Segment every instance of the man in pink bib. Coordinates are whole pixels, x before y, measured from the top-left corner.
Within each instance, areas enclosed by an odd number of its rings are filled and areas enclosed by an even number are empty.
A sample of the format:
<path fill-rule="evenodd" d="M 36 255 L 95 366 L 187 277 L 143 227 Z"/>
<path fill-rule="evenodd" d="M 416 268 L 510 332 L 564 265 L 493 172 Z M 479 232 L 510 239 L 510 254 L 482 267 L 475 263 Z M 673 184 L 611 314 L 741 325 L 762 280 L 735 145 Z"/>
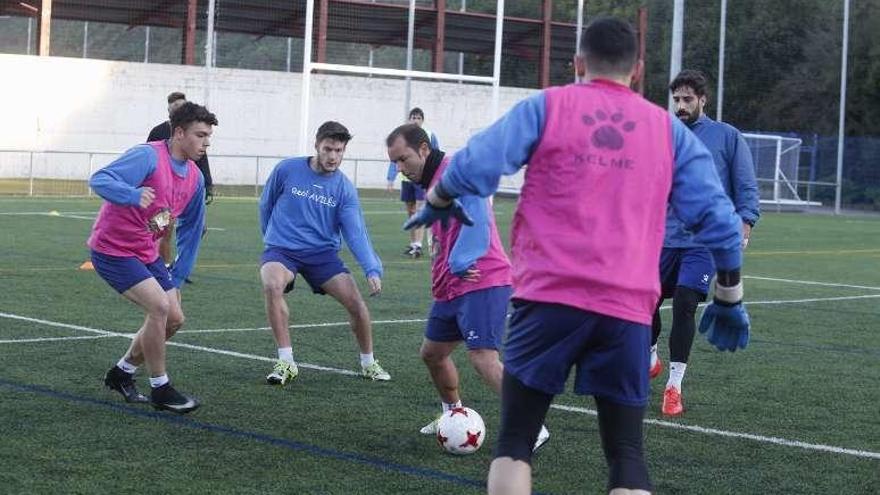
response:
<path fill-rule="evenodd" d="M 748 345 L 749 318 L 741 302 L 741 222 L 723 189 L 708 149 L 677 118 L 630 90 L 629 85 L 641 69 L 633 27 L 616 18 L 598 18 L 584 31 L 575 64 L 580 83 L 544 90 L 518 103 L 501 119 L 471 139 L 456 155 L 427 195 L 426 206 L 406 224 L 410 227 L 466 216 L 458 197 L 491 195 L 497 188 L 501 176 L 515 173 L 528 163 L 511 230 L 513 309 L 504 349 L 501 424 L 488 480 L 489 494 L 530 494 L 532 447 L 554 396 L 563 392 L 570 373 L 574 367 L 574 392 L 595 397 L 600 438 L 609 469 L 607 489 L 613 494 L 647 494 L 651 489 L 643 447 L 642 421 L 647 403 L 650 326 L 660 291 L 658 268 L 668 203 L 698 242 L 711 250 L 718 271 L 713 302 L 705 309 L 700 328 L 718 349 L 731 351 Z"/>
<path fill-rule="evenodd" d="M 96 272 L 118 292 L 142 308 L 145 314 L 144 323 L 135 335 L 127 352 L 105 375 L 105 385 L 121 394 L 127 402 L 140 403 L 150 402 L 155 408 L 185 414 L 199 407 L 198 400 L 181 393 L 172 386 L 165 368 L 165 342 L 177 332 L 184 322 L 179 289 L 195 264 L 205 220 L 204 197 L 204 178 L 194 162 L 204 155 L 217 118 L 204 107 L 187 101 L 172 113 L 170 122 L 172 133 L 170 139 L 152 142 L 136 146 L 90 177 L 90 187 L 105 200 L 96 219 L 88 244 Z M 177 258 L 170 272 L 158 252 L 158 243 L 173 222 L 177 225 Z M 149 399 L 137 391 L 133 377 L 138 367 L 145 363 L 150 373 L 151 393 Z"/>
<path fill-rule="evenodd" d="M 461 342 L 466 346 L 469 360 L 484 382 L 494 391 L 501 394 L 503 366 L 498 356 L 505 328 L 511 290 L 511 266 L 500 239 L 490 201 L 478 196 L 465 196 L 461 201 L 471 220 L 470 225 L 452 218 L 447 225 L 434 224 L 429 234 L 432 238 L 432 294 L 434 299 L 420 352 L 440 397 L 443 412 L 462 407 L 457 369 L 450 356 Z M 443 152 L 433 147 L 426 131 L 415 124 L 406 124 L 395 129 L 386 139 L 389 158 L 410 181 L 426 190 L 435 184 L 451 161 Z M 437 435 L 438 418 L 421 428 L 420 433 L 428 435 Z M 543 426 L 532 450 L 541 447 L 549 438 L 549 431 Z"/>

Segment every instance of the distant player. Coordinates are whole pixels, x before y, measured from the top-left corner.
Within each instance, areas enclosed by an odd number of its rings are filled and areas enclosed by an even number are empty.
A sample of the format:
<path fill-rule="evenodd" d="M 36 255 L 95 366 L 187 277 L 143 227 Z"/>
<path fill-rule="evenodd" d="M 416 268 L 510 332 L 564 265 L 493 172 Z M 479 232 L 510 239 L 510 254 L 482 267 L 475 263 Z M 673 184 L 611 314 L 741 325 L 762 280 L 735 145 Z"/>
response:
<path fill-rule="evenodd" d="M 498 353 L 505 328 L 511 289 L 511 268 L 498 233 L 491 207 L 487 199 L 476 196 L 464 196 L 461 201 L 473 224 L 468 226 L 453 218 L 446 227 L 436 223 L 431 227 L 432 245 L 432 291 L 434 299 L 420 352 L 440 397 L 443 412 L 462 406 L 457 369 L 450 356 L 456 347 L 464 341 L 470 362 L 487 385 L 500 395 L 503 369 Z M 450 162 L 442 150 L 432 148 L 427 133 L 414 123 L 397 127 L 386 139 L 389 157 L 409 180 L 425 189 L 435 183 Z M 437 434 L 436 418 L 420 430 L 422 434 Z M 550 435 L 543 427 L 534 448 L 544 445 Z"/>
<path fill-rule="evenodd" d="M 172 113 L 170 125 L 173 131 L 170 139 L 150 142 L 131 149 L 91 177 L 89 186 L 105 200 L 96 219 L 88 244 L 91 249 L 91 259 L 97 273 L 118 292 L 142 308 L 146 317 L 125 355 L 105 375 L 105 385 L 121 394 L 127 402 L 150 402 L 157 408 L 185 414 L 200 406 L 197 400 L 179 392 L 172 386 L 166 371 L 165 342 L 177 332 L 184 322 L 179 288 L 194 266 L 198 252 L 205 219 L 204 178 L 193 161 L 202 157 L 210 144 L 212 126 L 217 125 L 217 118 L 204 107 L 191 103 L 184 103 Z M 175 221 L 178 226 L 177 245 L 178 257 L 170 273 L 158 251 L 157 244 Z M 133 377 L 138 367 L 145 363 L 150 373 L 151 394 L 149 399 L 137 392 Z"/>
<path fill-rule="evenodd" d="M 147 142 L 166 140 L 170 138 L 172 133 L 170 122 L 170 117 L 173 112 L 182 105 L 187 102 L 185 94 L 181 92 L 171 92 L 167 98 L 169 119 L 158 124 L 151 130 L 147 138 Z M 213 183 L 207 153 L 194 161 L 204 177 L 205 185 L 205 194 L 206 204 L 210 204 L 213 200 Z M 173 264 L 172 246 L 174 235 L 175 225 L 172 223 L 167 230 L 167 234 L 160 239 L 159 248 L 159 253 L 168 265 Z M 185 281 L 191 284 L 191 280 L 188 277 Z"/>
<path fill-rule="evenodd" d="M 405 203 L 407 216 L 411 217 L 423 204 L 425 196 L 425 191 L 422 187 L 402 176 L 401 181 L 401 201 Z M 424 228 L 416 228 L 409 232 L 410 242 L 403 254 L 417 259 L 422 255 L 424 232 Z M 419 126 L 426 132 L 429 137 L 431 149 L 440 149 L 439 141 L 434 133 L 423 126 L 425 120 L 424 113 L 419 107 L 414 107 L 409 114 L 409 123 Z M 391 162 L 388 169 L 387 178 L 387 190 L 391 192 L 396 176 L 401 175 L 396 164 Z"/>
<path fill-rule="evenodd" d="M 370 314 L 355 282 L 339 256 L 341 235 L 365 272 L 371 296 L 381 293 L 382 264 L 372 247 L 362 214 L 356 190 L 351 182 L 339 169 L 346 147 L 352 136 L 341 123 L 330 121 L 319 126 L 315 142 L 316 155 L 285 159 L 276 166 L 266 182 L 259 204 L 259 218 L 265 246 L 260 270 L 267 315 L 277 347 L 278 360 L 273 370 L 266 378 L 269 384 L 285 385 L 299 374 L 294 360 L 288 327 L 289 311 L 284 295 L 293 289 L 296 276 L 301 275 L 316 294 L 329 294 L 347 310 L 360 351 L 361 375 L 372 380 L 390 380 L 390 376 L 374 358 Z"/>
<path fill-rule="evenodd" d="M 709 290 L 709 283 L 715 269 L 710 250 L 699 244 L 671 209 L 666 217 L 666 235 L 660 261 L 661 285 L 661 299 L 653 316 L 650 377 L 655 378 L 663 369 L 657 351 L 657 343 L 662 327 L 659 308 L 665 298 L 673 298 L 673 313 L 669 344 L 670 357 L 669 374 L 663 397 L 662 414 L 676 417 L 684 412 L 682 401 L 682 383 L 696 330 L 695 315 L 699 303 L 706 300 Z M 715 166 L 725 192 L 731 200 L 742 223 L 743 249 L 747 245 L 751 230 L 760 216 L 758 188 L 753 161 L 748 146 L 739 131 L 726 123 L 714 121 L 704 113 L 708 97 L 708 81 L 703 73 L 693 70 L 684 70 L 669 85 L 673 97 L 676 116 L 694 132 L 712 153 Z"/>
<path fill-rule="evenodd" d="M 609 471 L 608 489 L 612 494 L 647 493 L 651 488 L 643 450 L 642 422 L 647 402 L 650 324 L 660 289 L 657 274 L 667 203 L 671 203 L 686 226 L 695 230 L 697 240 L 710 248 L 719 269 L 713 304 L 706 308 L 701 325 L 714 345 L 729 351 L 748 344 L 748 317 L 742 304 L 740 222 L 718 180 L 709 152 L 680 121 L 630 90 L 628 86 L 641 69 L 633 27 L 615 18 L 598 18 L 585 29 L 575 61 L 576 75 L 585 82 L 544 90 L 520 102 L 497 122 L 471 139 L 465 148 L 457 152 L 440 178 L 428 192 L 426 204 L 410 224 L 430 224 L 439 219 L 464 216 L 461 204 L 453 198 L 471 195 L 489 196 L 497 190 L 501 175 L 513 174 L 529 163 L 511 229 L 514 306 L 504 350 L 501 424 L 488 482 L 489 494 L 530 494 L 532 448 L 554 395 L 562 393 L 571 369 L 575 367 L 574 392 L 595 396 L 600 436 Z"/>

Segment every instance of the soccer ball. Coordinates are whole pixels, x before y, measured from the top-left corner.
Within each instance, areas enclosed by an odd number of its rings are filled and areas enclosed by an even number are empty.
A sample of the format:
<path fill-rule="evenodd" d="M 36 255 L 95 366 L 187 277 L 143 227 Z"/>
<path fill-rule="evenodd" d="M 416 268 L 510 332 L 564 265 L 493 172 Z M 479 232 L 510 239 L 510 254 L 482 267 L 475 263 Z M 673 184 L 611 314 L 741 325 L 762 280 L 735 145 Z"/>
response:
<path fill-rule="evenodd" d="M 439 445 L 449 453 L 456 455 L 472 454 L 479 449 L 485 440 L 486 432 L 483 420 L 479 414 L 471 408 L 459 407 L 447 411 L 439 418 L 436 437 Z"/>

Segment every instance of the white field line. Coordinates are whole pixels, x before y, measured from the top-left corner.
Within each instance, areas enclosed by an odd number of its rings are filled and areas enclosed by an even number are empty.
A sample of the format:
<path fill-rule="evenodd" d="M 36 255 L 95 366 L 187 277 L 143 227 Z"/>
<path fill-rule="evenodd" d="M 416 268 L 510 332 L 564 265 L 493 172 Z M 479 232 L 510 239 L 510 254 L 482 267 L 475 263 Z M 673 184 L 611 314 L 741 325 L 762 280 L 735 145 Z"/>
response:
<path fill-rule="evenodd" d="M 0 318 L 4 318 L 41 324 L 48 326 L 82 331 L 95 334 L 102 337 L 119 337 L 131 339 L 135 336 L 131 333 L 120 333 L 88 327 L 63 323 L 0 312 Z M 178 342 L 168 341 L 166 345 L 171 346 L 248 359 L 275 363 L 276 359 L 267 357 L 248 354 L 231 351 L 188 344 Z M 332 372 L 345 375 L 359 376 L 359 374 L 350 370 L 340 369 L 305 363 L 296 363 L 299 367 Z"/>
<path fill-rule="evenodd" d="M 17 343 L 26 343 L 92 339 L 119 336 L 130 338 L 130 334 L 109 334 L 95 336 L 65 337 L 0 340 L 0 344 Z M 808 299 L 781 301 L 753 301 L 746 304 L 751 305 L 817 302 L 880 298 L 880 294 L 873 295 L 851 296 L 828 298 Z M 237 332 L 268 331 L 271 327 L 250 327 L 248 328 L 230 328 L 208 329 L 182 330 L 177 334 L 203 334 Z M 289 328 L 294 329 L 339 327 L 351 325 L 346 321 L 334 322 L 290 325 Z M 393 324 L 426 323 L 427 319 L 401 319 L 399 320 L 376 320 L 371 323 L 374 325 Z M 660 310 L 669 310 L 672 306 L 662 306 Z M 72 329 L 80 330 L 84 327 L 73 326 Z M 5 313 L 0 313 L 0 317 L 6 317 Z M 47 324 L 41 320 L 34 322 Z M 703 303 L 699 306 L 704 306 L 709 303 Z M 171 342 L 170 346 L 178 343 Z M 311 365 L 302 365 L 306 368 Z"/>
<path fill-rule="evenodd" d="M 262 331 L 269 330 L 271 327 L 257 327 L 255 328 L 234 328 L 191 330 L 181 330 L 177 334 L 197 334 L 214 333 L 233 332 Z M 347 321 L 343 322 L 334 322 L 290 325 L 289 329 L 315 328 L 330 327 L 347 326 L 351 324 Z M 384 324 L 422 323 L 428 321 L 425 319 L 402 319 L 398 320 L 373 320 L 371 325 Z"/>
<path fill-rule="evenodd" d="M 755 276 L 744 275 L 743 278 L 748 279 L 770 281 L 796 284 L 821 286 L 832 287 L 840 287 L 871 290 L 880 291 L 880 287 L 865 286 L 835 283 L 800 280 Z"/>
<path fill-rule="evenodd" d="M 876 452 L 845 448 L 821 444 L 815 444 L 775 437 L 771 437 L 747 433 L 735 432 L 673 422 L 653 419 L 645 419 L 643 423 L 664 427 L 712 435 L 749 440 L 789 447 L 793 447 L 810 450 L 849 455 L 853 456 L 880 460 L 880 452 Z M 553 403 L 550 407 L 554 409 L 597 416 L 597 411 L 588 408 L 569 406 Z"/>
<path fill-rule="evenodd" d="M 735 432 L 652 419 L 646 419 L 644 423 L 665 427 L 724 437 L 743 439 L 789 447 L 875 459 L 880 459 L 880 452 L 875 452 L 790 440 L 747 433 Z M 132 338 L 132 334 L 119 333 L 82 326 L 56 322 L 0 312 L 0 317 L 43 324 L 49 326 L 79 330 L 108 337 L 113 336 Z M 276 359 L 231 351 L 168 341 L 168 345 L 178 347 L 241 358 L 269 362 L 274 362 Z M 351 376 L 359 374 L 349 370 L 303 363 L 296 363 L 301 367 Z M 554 404 L 550 406 L 558 410 L 596 416 L 597 411 L 586 408 Z"/>
<path fill-rule="evenodd" d="M 880 294 L 872 294 L 868 295 L 848 296 L 822 298 L 816 298 L 789 300 L 745 301 L 746 306 L 757 305 L 772 305 L 795 304 L 830 301 L 859 300 L 862 299 L 875 299 L 880 298 Z M 209 329 L 182 330 L 177 333 L 184 334 L 192 334 L 236 332 L 262 331 L 269 330 L 271 327 L 251 327 L 249 328 L 231 328 Z M 290 329 L 347 326 L 351 323 L 346 321 L 337 322 L 291 325 Z M 425 323 L 428 319 L 402 319 L 400 320 L 376 320 L 372 322 L 373 325 L 386 324 Z M 667 305 L 660 308 L 662 310 L 668 310 L 672 307 Z M 699 307 L 705 307 L 709 303 L 701 303 Z"/>
<path fill-rule="evenodd" d="M 0 340 L 0 344 L 27 343 L 51 342 L 58 341 L 85 340 L 92 340 L 113 337 L 113 335 L 90 335 L 86 336 L 76 336 L 58 337 L 36 338 L 8 339 Z"/>

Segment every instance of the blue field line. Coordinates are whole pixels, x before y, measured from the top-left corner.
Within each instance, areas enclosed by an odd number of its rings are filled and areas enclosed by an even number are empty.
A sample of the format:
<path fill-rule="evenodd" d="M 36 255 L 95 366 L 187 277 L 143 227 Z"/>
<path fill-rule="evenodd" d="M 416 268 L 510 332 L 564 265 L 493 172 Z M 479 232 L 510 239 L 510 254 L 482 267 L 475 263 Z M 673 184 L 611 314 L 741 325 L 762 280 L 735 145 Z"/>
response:
<path fill-rule="evenodd" d="M 103 407 L 134 416 L 152 419 L 175 425 L 259 442 L 290 450 L 369 466 L 422 478 L 432 479 L 472 488 L 485 489 L 487 483 L 426 468 L 406 465 L 388 461 L 382 458 L 324 448 L 309 444 L 256 432 L 249 431 L 216 424 L 207 423 L 171 413 L 155 411 L 139 407 L 61 392 L 43 386 L 19 383 L 0 379 L 0 385 L 21 392 L 27 392 L 66 401 Z M 537 495 L 542 492 L 532 492 Z"/>

